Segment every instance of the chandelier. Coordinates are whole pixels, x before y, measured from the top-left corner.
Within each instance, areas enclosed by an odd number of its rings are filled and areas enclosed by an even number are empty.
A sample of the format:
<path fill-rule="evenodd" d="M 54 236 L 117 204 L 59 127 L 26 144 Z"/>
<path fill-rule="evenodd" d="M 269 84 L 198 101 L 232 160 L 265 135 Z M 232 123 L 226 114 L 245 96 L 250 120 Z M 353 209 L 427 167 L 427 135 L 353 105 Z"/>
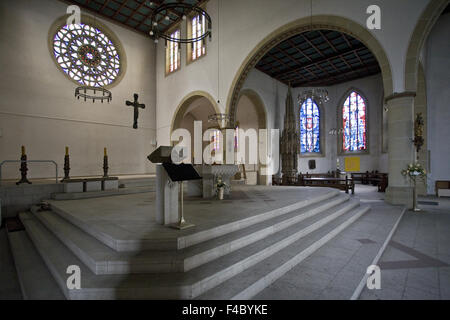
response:
<path fill-rule="evenodd" d="M 328 95 L 328 91 L 326 89 L 318 88 L 314 88 L 312 89 L 304 90 L 300 95 L 299 93 L 298 100 L 299 104 L 301 104 L 309 98 L 321 104 L 328 102 L 330 100 Z"/>
<path fill-rule="evenodd" d="M 108 90 L 102 87 L 80 86 L 75 89 L 75 97 L 80 100 L 80 97 L 84 99 L 84 101 L 91 100 L 92 100 L 94 104 L 96 100 L 101 100 L 101 104 L 105 99 L 108 103 L 113 100 L 112 99 L 112 93 Z"/>
<path fill-rule="evenodd" d="M 231 118 L 230 115 L 223 113 L 218 113 L 208 116 L 208 122 L 214 123 L 218 123 L 221 129 L 226 128 L 229 123 L 231 122 Z"/>
<path fill-rule="evenodd" d="M 151 29 L 149 33 L 154 39 L 155 43 L 158 43 L 158 39 L 161 38 L 165 39 L 167 43 L 167 41 L 180 43 L 194 43 L 202 40 L 209 36 L 209 40 L 211 40 L 212 21 L 211 18 L 206 11 L 201 8 L 197 6 L 185 3 L 179 2 L 174 3 L 170 3 L 164 4 L 156 8 L 153 12 L 151 18 Z M 163 15 L 165 20 L 168 21 L 170 20 L 169 13 L 170 11 L 174 12 L 178 12 L 180 9 L 183 13 L 182 19 L 185 20 L 186 16 L 185 12 L 195 12 L 199 15 L 205 17 L 207 23 L 207 27 L 206 31 L 202 34 L 194 38 L 176 38 L 169 35 L 159 30 L 158 26 L 160 22 L 158 20 L 156 16 Z"/>

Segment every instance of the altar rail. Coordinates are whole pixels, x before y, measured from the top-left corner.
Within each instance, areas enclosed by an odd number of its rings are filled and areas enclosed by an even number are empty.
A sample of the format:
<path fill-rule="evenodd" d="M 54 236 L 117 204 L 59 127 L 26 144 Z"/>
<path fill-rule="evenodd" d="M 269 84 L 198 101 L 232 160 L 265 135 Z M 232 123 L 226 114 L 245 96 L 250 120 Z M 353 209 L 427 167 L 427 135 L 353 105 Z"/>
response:
<path fill-rule="evenodd" d="M 2 176 L 2 168 L 4 164 L 9 163 L 53 163 L 55 166 L 55 180 L 57 184 L 58 182 L 58 166 L 56 162 L 52 160 L 5 160 L 0 163 L 0 184 L 1 186 Z"/>

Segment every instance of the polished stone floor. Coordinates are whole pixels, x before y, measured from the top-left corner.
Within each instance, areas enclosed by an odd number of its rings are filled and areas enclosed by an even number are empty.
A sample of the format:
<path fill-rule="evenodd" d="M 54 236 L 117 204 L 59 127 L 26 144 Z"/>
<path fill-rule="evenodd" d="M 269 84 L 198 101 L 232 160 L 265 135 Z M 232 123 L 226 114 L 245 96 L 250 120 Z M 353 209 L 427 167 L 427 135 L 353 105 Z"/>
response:
<path fill-rule="evenodd" d="M 372 262 L 401 212 L 401 208 L 384 204 L 384 193 L 378 193 L 375 188 L 357 184 L 355 197 L 360 198 L 361 202 L 371 204 L 372 210 L 349 227 L 332 241 L 256 296 L 254 299 L 310 299 L 350 299 L 365 274 L 367 268 Z M 419 204 L 423 211 L 419 213 L 406 211 L 399 225 L 378 264 L 381 270 L 381 290 L 364 288 L 359 299 L 397 300 L 432 299 L 450 299 L 450 199 L 430 196 L 418 199 L 428 203 L 428 205 Z"/>
<path fill-rule="evenodd" d="M 418 213 L 407 211 L 380 261 L 381 275 L 381 290 L 371 290 L 365 289 L 362 293 L 360 299 L 403 299 L 408 300 L 441 299 L 450 300 L 450 199 L 430 196 L 425 198 L 420 198 L 419 206 L 423 211 Z"/>

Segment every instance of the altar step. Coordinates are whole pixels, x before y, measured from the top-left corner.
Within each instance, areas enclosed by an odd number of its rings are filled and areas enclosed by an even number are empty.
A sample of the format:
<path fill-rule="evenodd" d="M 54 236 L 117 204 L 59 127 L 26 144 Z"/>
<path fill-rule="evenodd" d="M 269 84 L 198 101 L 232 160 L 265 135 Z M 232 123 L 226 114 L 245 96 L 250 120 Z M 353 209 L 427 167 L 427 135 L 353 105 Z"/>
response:
<path fill-rule="evenodd" d="M 185 272 L 130 274 L 98 275 L 91 271 L 94 264 L 89 265 L 88 256 L 95 256 L 95 249 L 103 251 L 106 247 L 98 247 L 85 250 L 96 240 L 98 245 L 103 245 L 91 236 L 84 237 L 69 227 L 69 223 L 64 224 L 61 218 L 50 212 L 37 212 L 38 217 L 50 227 L 52 232 L 32 213 L 21 213 L 20 217 L 30 237 L 62 291 L 68 299 L 175 299 L 210 298 L 225 299 L 239 297 L 247 298 L 282 275 L 342 231 L 367 211 L 369 207 L 360 207 L 358 202 L 348 199 L 348 196 L 339 196 L 325 202 L 334 203 L 326 209 L 319 210 L 320 205 L 316 203 L 316 213 L 306 216 L 310 210 L 302 210 L 296 214 L 280 216 L 278 221 L 267 221 L 266 230 L 271 229 L 270 222 L 274 227 L 264 235 L 262 226 L 253 230 L 247 229 L 249 239 L 256 233 L 254 240 L 241 246 L 240 241 L 244 241 L 244 232 L 233 240 L 222 238 L 222 248 L 218 237 L 215 244 L 213 240 L 171 253 L 180 261 L 184 259 L 184 265 L 190 265 L 185 263 L 191 256 L 191 269 Z M 81 269 L 81 290 L 68 290 L 66 286 L 67 270 L 68 265 L 78 265 Z M 55 236 L 58 229 L 60 233 L 67 231 L 71 234 L 64 237 L 60 234 L 61 239 L 65 239 L 66 244 Z M 216 257 L 206 254 L 208 245 L 211 252 L 221 251 L 223 255 Z M 145 253 L 149 259 L 153 255 L 162 257 L 165 253 L 152 251 Z M 303 215 L 304 219 L 288 220 Z M 66 242 L 73 235 L 72 243 Z M 207 262 L 201 259 L 213 259 Z"/>
<path fill-rule="evenodd" d="M 61 217 L 52 211 L 44 211 L 38 212 L 38 207 L 33 207 L 32 211 L 39 221 L 44 225 L 62 242 L 96 275 L 105 274 L 154 273 L 177 272 L 185 272 L 258 241 L 277 233 L 303 221 L 305 225 L 309 225 L 333 213 L 347 212 L 358 206 L 358 202 L 349 200 L 349 195 L 340 195 L 322 203 L 316 203 L 300 209 L 251 225 L 247 227 L 189 247 L 181 250 L 125 252 L 119 252 L 114 250 Z"/>
<path fill-rule="evenodd" d="M 72 224 L 110 248 L 120 252 L 153 250 L 157 251 L 174 250 L 181 250 L 243 229 L 259 223 L 303 209 L 308 210 L 309 206 L 324 204 L 328 201 L 340 201 L 335 198 L 340 195 L 348 199 L 348 195 L 342 195 L 338 190 L 331 190 L 328 192 L 310 199 L 306 199 L 281 207 L 261 212 L 246 218 L 224 224 L 204 230 L 175 237 L 164 239 L 141 239 L 119 238 L 119 236 L 104 232 L 73 214 L 67 211 L 66 207 L 62 206 L 56 201 L 50 201 L 52 211 Z M 32 211 L 37 210 L 35 206 Z M 301 213 L 299 212 L 293 214 Z"/>
<path fill-rule="evenodd" d="M 23 299 L 26 300 L 64 300 L 65 297 L 42 259 L 28 236 L 26 230 L 21 231 L 7 232 L 8 239 L 15 264 Z"/>
<path fill-rule="evenodd" d="M 155 186 L 137 186 L 139 187 L 134 187 L 120 188 L 116 190 L 94 191 L 88 192 L 66 193 L 58 193 L 52 194 L 52 200 L 75 200 L 95 198 L 115 196 L 134 194 L 142 193 L 155 192 Z"/>
<path fill-rule="evenodd" d="M 119 179 L 119 188 L 126 188 L 145 187 L 155 187 L 156 183 L 156 177 L 143 177 L 141 178 L 125 178 Z"/>

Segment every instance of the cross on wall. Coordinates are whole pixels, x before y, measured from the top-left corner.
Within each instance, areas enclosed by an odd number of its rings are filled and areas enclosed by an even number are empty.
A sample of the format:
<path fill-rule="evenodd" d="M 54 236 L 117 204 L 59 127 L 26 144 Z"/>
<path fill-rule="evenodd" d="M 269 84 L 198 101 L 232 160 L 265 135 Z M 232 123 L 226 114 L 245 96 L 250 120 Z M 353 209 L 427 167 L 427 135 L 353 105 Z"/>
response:
<path fill-rule="evenodd" d="M 140 104 L 138 101 L 138 95 L 136 92 L 134 95 L 134 101 L 132 102 L 127 100 L 126 103 L 127 106 L 132 106 L 134 109 L 134 115 L 133 128 L 136 129 L 138 128 L 138 122 L 139 112 L 139 108 L 145 109 L 145 104 Z"/>

